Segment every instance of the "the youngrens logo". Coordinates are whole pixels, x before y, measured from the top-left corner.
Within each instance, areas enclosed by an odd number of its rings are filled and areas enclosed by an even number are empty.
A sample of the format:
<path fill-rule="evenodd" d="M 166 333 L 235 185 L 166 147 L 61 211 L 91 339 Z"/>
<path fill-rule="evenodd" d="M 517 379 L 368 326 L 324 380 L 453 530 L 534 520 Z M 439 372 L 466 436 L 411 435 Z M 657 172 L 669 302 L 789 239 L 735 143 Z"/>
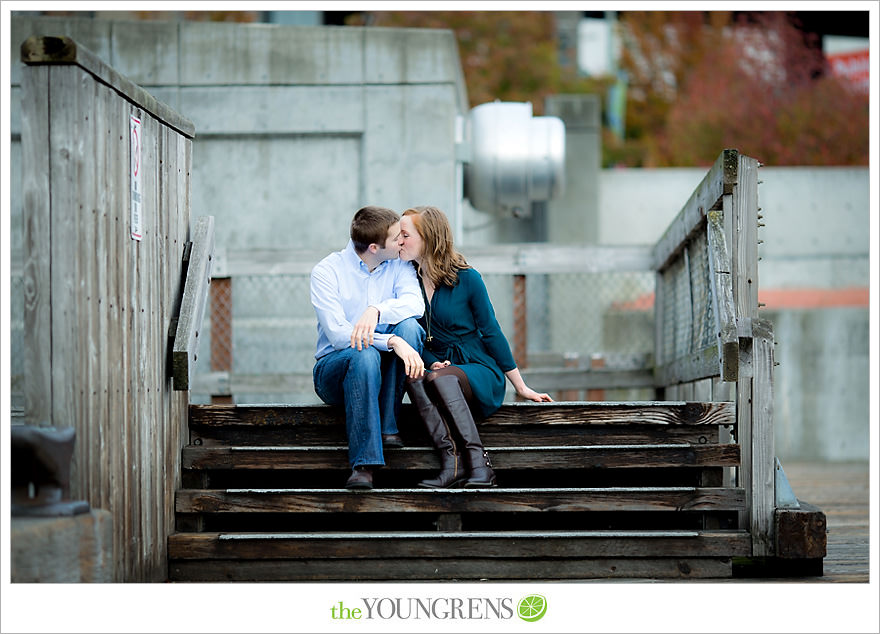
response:
<path fill-rule="evenodd" d="M 428 598 L 370 597 L 360 597 L 360 603 L 345 604 L 342 600 L 331 606 L 331 618 L 335 620 L 387 620 L 391 619 L 412 620 L 509 620 L 516 616 L 527 622 L 533 622 L 542 618 L 547 610 L 547 601 L 542 595 L 529 595 L 516 602 L 508 597 L 471 597 L 467 598 L 449 597 Z"/>
<path fill-rule="evenodd" d="M 545 614 L 547 610 L 547 602 L 545 597 L 541 595 L 529 595 L 521 599 L 517 607 L 517 614 L 523 621 L 532 622 L 540 620 Z"/>

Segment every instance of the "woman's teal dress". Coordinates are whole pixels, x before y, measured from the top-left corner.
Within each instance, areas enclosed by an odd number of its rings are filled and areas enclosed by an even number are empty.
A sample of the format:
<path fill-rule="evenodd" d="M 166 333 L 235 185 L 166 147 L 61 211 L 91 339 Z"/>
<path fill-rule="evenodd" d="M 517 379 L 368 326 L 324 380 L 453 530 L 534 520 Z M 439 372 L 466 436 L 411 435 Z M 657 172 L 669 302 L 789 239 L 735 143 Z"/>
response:
<path fill-rule="evenodd" d="M 477 414 L 487 417 L 499 409 L 504 400 L 506 386 L 504 373 L 516 367 L 508 342 L 500 327 L 481 275 L 475 269 L 460 269 L 458 273 L 458 283 L 454 286 L 441 285 L 437 286 L 430 302 L 426 302 L 426 310 L 420 322 L 430 336 L 430 340 L 426 337 L 425 347 L 422 355 L 427 369 L 434 362 L 448 360 L 463 370 L 468 378 L 478 410 Z"/>

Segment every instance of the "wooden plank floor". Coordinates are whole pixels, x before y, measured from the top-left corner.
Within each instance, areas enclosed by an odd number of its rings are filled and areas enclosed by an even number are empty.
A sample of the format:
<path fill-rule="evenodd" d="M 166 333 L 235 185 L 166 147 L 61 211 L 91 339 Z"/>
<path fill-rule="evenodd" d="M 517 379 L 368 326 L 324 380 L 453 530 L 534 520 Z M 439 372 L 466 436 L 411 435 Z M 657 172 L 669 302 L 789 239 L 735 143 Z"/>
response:
<path fill-rule="evenodd" d="M 827 462 L 783 462 L 782 467 L 798 499 L 817 507 L 826 514 L 827 530 L 827 544 L 822 576 L 788 577 L 736 577 L 705 580 L 694 580 L 688 583 L 866 583 L 870 583 L 869 534 L 869 464 L 865 462 L 837 463 Z M 616 583 L 613 579 L 583 579 L 582 583 Z M 665 580 L 653 579 L 636 580 L 632 578 L 629 582 L 665 583 Z"/>

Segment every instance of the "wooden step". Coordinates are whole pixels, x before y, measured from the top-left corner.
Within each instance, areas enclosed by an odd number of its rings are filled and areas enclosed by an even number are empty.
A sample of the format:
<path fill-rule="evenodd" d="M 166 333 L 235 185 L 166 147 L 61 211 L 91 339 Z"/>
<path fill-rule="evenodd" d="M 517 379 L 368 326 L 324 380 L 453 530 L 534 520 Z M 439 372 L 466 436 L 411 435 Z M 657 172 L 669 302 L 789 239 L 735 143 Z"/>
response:
<path fill-rule="evenodd" d="M 485 445 L 511 447 L 532 445 L 639 444 L 687 443 L 696 444 L 718 443 L 718 428 L 735 426 L 735 404 L 731 402 L 627 402 L 507 403 L 488 419 L 477 423 Z M 340 408 L 326 405 L 289 406 L 191 405 L 189 412 L 190 442 L 194 445 L 287 445 L 318 446 L 346 444 L 344 414 Z M 400 433 L 408 446 L 429 445 L 423 425 L 411 405 L 403 404 L 398 422 Z"/>
<path fill-rule="evenodd" d="M 629 531 L 497 531 L 448 533 L 426 532 L 242 533 L 177 533 L 169 537 L 169 575 L 175 581 L 274 581 L 515 579 L 576 579 L 626 577 L 683 578 L 714 578 L 731 576 L 731 558 L 749 553 L 750 540 L 746 531 L 633 530 Z"/>
<path fill-rule="evenodd" d="M 744 490 L 739 488 L 709 487 L 611 487 L 607 488 L 530 488 L 526 489 L 502 488 L 480 489 L 374 489 L 367 491 L 337 489 L 181 489 L 176 494 L 176 511 L 182 513 L 322 513 L 340 512 L 363 513 L 423 512 L 440 513 L 484 512 L 665 511 L 735 511 L 744 509 Z"/>
<path fill-rule="evenodd" d="M 192 405 L 189 414 L 190 443 L 182 450 L 182 488 L 177 491 L 175 506 L 177 532 L 169 538 L 169 576 L 176 581 L 329 581 L 566 579 L 651 577 L 673 579 L 730 577 L 733 557 L 747 556 L 752 545 L 749 534 L 738 528 L 745 506 L 745 489 L 727 486 L 732 469 L 740 465 L 740 446 L 722 441 L 722 428 L 735 432 L 734 403 L 667 402 L 509 403 L 478 426 L 500 486 L 489 489 L 428 489 L 417 487 L 419 480 L 435 474 L 440 462 L 413 407 L 404 403 L 398 423 L 406 446 L 384 450 L 386 465 L 374 474 L 374 490 L 352 491 L 343 488 L 350 468 L 343 410 L 325 405 L 295 406 Z"/>
<path fill-rule="evenodd" d="M 495 470 L 516 469 L 632 468 L 698 466 L 733 467 L 740 463 L 740 447 L 733 444 L 714 444 L 696 445 L 678 443 L 665 444 L 499 447 L 487 446 Z M 349 469 L 348 448 L 343 446 L 187 446 L 182 451 L 182 468 L 197 470 L 222 469 L 241 469 L 252 470 Z M 405 447 L 385 450 L 386 464 L 383 470 L 436 469 L 440 466 L 436 451 L 428 447 Z"/>

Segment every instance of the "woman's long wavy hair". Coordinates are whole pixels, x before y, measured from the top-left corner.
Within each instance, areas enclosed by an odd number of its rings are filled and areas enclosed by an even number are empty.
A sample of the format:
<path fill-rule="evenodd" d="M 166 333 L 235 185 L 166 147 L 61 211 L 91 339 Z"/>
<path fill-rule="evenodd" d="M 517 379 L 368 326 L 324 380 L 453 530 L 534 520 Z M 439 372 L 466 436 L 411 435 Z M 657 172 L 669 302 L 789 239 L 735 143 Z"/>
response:
<path fill-rule="evenodd" d="M 421 265 L 417 267 L 421 275 L 426 275 L 437 285 L 444 284 L 450 286 L 457 284 L 459 270 L 470 268 L 464 256 L 455 250 L 451 228 L 447 216 L 439 209 L 432 206 L 420 206 L 407 209 L 401 216 L 410 216 L 424 244 L 421 256 Z"/>

